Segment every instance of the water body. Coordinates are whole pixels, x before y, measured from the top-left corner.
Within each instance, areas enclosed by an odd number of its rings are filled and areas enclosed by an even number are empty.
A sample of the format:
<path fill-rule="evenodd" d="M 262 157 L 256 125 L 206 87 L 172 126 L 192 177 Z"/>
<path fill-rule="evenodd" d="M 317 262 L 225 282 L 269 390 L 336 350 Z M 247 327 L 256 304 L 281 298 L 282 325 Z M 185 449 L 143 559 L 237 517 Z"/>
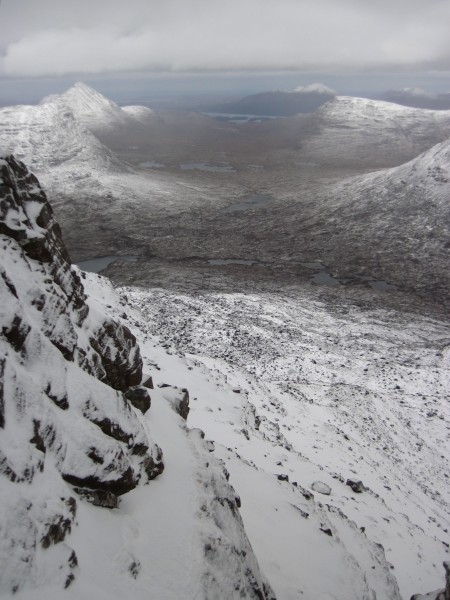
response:
<path fill-rule="evenodd" d="M 219 121 L 237 124 L 241 123 L 256 122 L 262 122 L 276 119 L 283 118 L 283 117 L 264 115 L 242 114 L 222 113 L 210 112 L 206 112 L 201 114 L 203 114 L 212 118 Z"/>
<path fill-rule="evenodd" d="M 274 199 L 272 195 L 266 194 L 257 194 L 247 197 L 244 201 L 232 205 L 227 207 L 220 210 L 221 213 L 229 213 L 233 212 L 244 211 L 255 208 L 259 208 L 267 205 L 273 202 Z"/>
<path fill-rule="evenodd" d="M 98 273 L 104 270 L 110 264 L 118 260 L 123 261 L 133 262 L 137 261 L 139 257 L 130 255 L 123 256 L 105 256 L 87 260 L 75 264 L 84 271 Z"/>
<path fill-rule="evenodd" d="M 321 270 L 313 275 L 311 279 L 312 282 L 318 285 L 322 285 L 334 287 L 342 285 L 342 281 L 332 276 L 328 272 Z"/>
<path fill-rule="evenodd" d="M 231 264 L 244 265 L 249 265 L 260 264 L 259 261 L 255 260 L 241 259 L 209 259 L 207 264 L 214 265 L 227 265 Z"/>
<path fill-rule="evenodd" d="M 311 281 L 318 285 L 323 285 L 335 287 L 341 285 L 354 281 L 364 282 L 373 289 L 384 291 L 395 290 L 399 288 L 395 285 L 375 278 L 371 276 L 355 275 L 351 275 L 350 277 L 342 278 L 333 277 L 327 270 L 326 266 L 319 262 L 308 262 L 299 264 L 315 272 L 312 274 Z"/>
<path fill-rule="evenodd" d="M 139 163 L 139 167 L 146 168 L 164 168 L 165 166 L 164 164 L 153 161 L 147 161 Z"/>
<path fill-rule="evenodd" d="M 180 164 L 180 170 L 198 170 L 210 172 L 235 172 L 234 168 L 230 165 L 226 164 L 222 164 L 216 165 L 208 163 L 200 163 L 193 162 L 187 163 Z"/>

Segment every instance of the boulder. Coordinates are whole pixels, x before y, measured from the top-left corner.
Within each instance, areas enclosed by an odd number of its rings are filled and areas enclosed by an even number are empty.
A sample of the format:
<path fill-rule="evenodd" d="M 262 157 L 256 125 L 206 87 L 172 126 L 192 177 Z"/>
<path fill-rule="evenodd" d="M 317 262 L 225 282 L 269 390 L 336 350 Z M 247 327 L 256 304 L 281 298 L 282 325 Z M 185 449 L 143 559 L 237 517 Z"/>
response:
<path fill-rule="evenodd" d="M 315 491 L 324 495 L 330 495 L 332 490 L 331 491 L 331 487 L 327 484 L 323 482 L 319 481 L 315 481 L 311 484 L 311 488 Z"/>
<path fill-rule="evenodd" d="M 144 414 L 150 409 L 151 403 L 151 399 L 149 393 L 145 387 L 134 387 L 129 389 L 125 392 L 125 396 L 130 403 Z"/>

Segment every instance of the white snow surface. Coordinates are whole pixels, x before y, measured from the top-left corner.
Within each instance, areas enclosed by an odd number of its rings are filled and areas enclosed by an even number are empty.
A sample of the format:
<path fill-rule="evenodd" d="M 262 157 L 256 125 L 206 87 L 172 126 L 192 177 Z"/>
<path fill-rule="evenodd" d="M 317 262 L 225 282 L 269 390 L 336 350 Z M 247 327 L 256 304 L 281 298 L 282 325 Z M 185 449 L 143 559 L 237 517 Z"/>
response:
<path fill-rule="evenodd" d="M 215 454 L 225 461 L 233 486 L 242 499 L 242 514 L 246 530 L 260 564 L 279 599 L 310 598 L 353 600 L 365 598 L 409 598 L 412 594 L 442 587 L 442 562 L 449 559 L 448 540 L 450 509 L 448 498 L 450 407 L 450 328 L 446 322 L 390 310 L 364 310 L 354 306 L 329 306 L 305 293 L 253 294 L 192 294 L 124 288 L 128 303 L 143 312 L 146 323 L 138 313 L 131 314 L 148 367 L 157 385 L 168 381 L 189 389 L 191 397 L 190 425 L 201 427 L 215 443 Z M 311 494 L 313 483 L 319 481 L 331 487 L 331 495 Z M 366 490 L 357 494 L 346 483 L 347 479 L 363 481 Z"/>

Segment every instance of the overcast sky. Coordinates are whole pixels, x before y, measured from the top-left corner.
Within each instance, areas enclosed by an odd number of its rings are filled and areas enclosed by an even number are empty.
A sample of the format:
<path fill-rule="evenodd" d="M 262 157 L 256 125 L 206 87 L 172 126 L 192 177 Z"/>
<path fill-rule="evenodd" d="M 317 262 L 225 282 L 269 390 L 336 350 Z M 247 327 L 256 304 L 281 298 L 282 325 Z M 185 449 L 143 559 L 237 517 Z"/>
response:
<path fill-rule="evenodd" d="M 70 75 L 94 75 L 132 72 L 161 73 L 297 72 L 301 74 L 312 72 L 332 75 L 421 72 L 442 79 L 444 88 L 450 88 L 450 0 L 0 0 L 0 78 L 50 77 Z"/>

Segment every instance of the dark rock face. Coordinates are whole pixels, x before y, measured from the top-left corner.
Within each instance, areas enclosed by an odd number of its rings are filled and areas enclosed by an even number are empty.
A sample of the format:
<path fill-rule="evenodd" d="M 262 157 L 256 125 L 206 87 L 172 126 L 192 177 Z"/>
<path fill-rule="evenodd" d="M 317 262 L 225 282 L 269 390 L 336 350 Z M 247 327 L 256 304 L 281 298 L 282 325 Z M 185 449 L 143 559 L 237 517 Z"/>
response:
<path fill-rule="evenodd" d="M 130 403 L 144 414 L 148 411 L 151 405 L 151 399 L 149 393 L 145 387 L 137 387 L 135 388 L 130 388 L 125 392 L 125 396 Z"/>
<path fill-rule="evenodd" d="M 143 382 L 142 385 L 147 388 L 150 389 L 154 389 L 153 379 L 151 376 L 147 376 Z"/>
<path fill-rule="evenodd" d="M 367 490 L 362 481 L 356 480 L 347 479 L 346 484 L 347 485 L 356 493 L 361 493 Z"/>
<path fill-rule="evenodd" d="M 77 269 L 72 267 L 51 208 L 37 180 L 23 164 L 9 156 L 0 160 L 0 433 L 0 487 L 10 490 L 0 515 L 0 554 L 7 558 L 0 575 L 0 592 L 13 593 L 40 576 L 37 548 L 45 550 L 56 544 L 61 548 L 59 570 L 61 587 L 67 587 L 76 577 L 78 559 L 69 545 L 76 509 L 71 487 L 85 501 L 107 508 L 117 508 L 119 496 L 157 476 L 164 468 L 161 450 L 150 440 L 138 415 L 129 403 L 138 404 L 143 413 L 151 406 L 146 388 L 138 387 L 142 379 L 142 361 L 136 339 L 127 328 L 105 317 L 93 299 L 87 298 Z M 32 485 L 37 475 L 41 478 L 38 488 Z M 21 547 L 20 559 L 11 549 Z"/>

